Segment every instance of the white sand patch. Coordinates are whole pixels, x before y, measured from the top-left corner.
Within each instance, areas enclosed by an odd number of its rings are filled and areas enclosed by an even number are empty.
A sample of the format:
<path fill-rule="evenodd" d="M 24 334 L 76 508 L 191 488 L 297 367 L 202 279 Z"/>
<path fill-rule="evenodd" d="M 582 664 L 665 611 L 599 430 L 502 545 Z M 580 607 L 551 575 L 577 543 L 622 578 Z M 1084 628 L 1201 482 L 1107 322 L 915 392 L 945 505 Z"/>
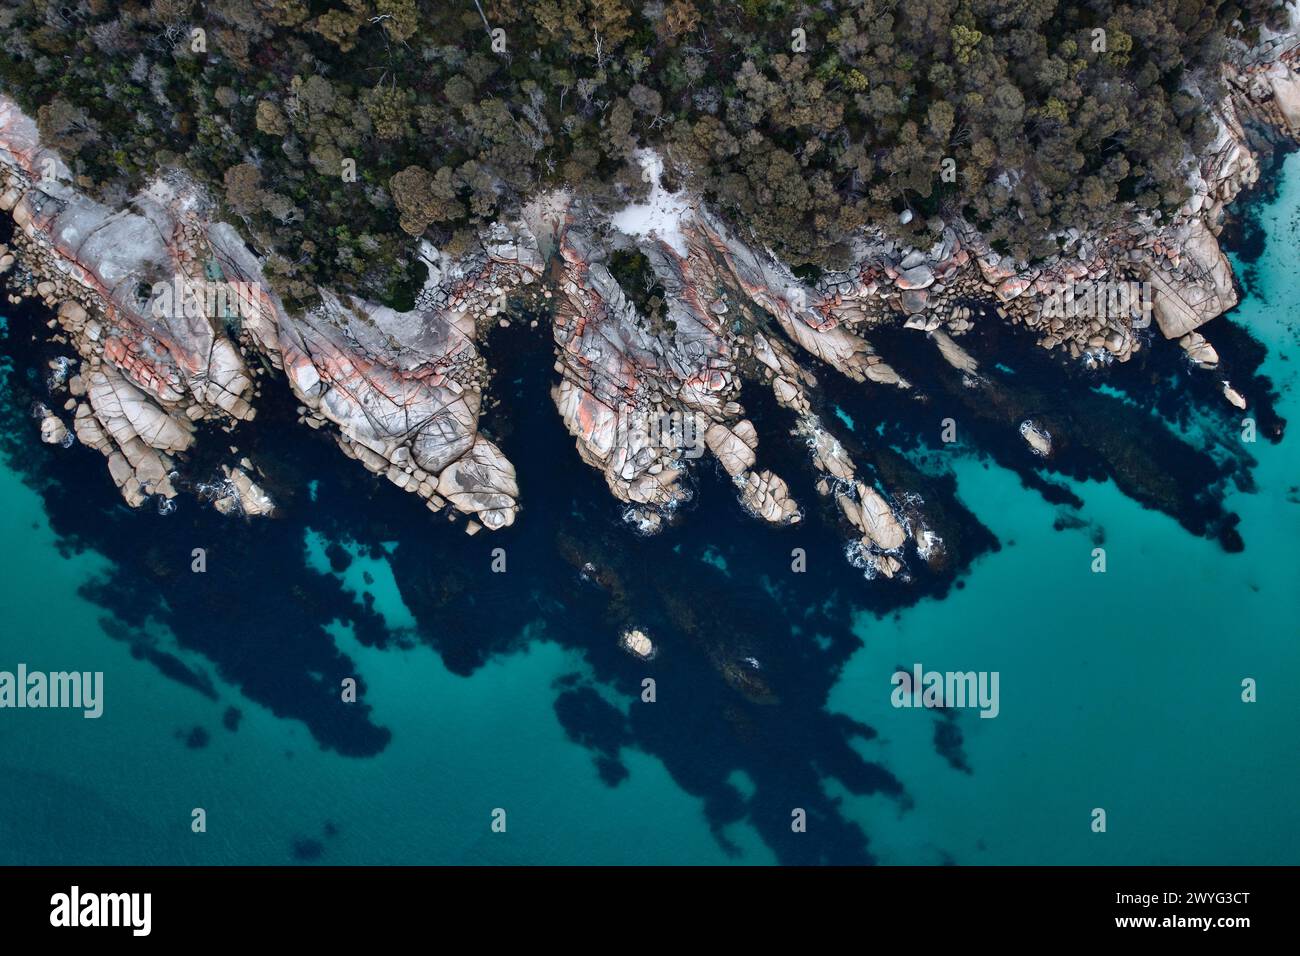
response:
<path fill-rule="evenodd" d="M 688 247 L 680 226 L 681 219 L 691 214 L 691 206 L 683 192 L 669 193 L 662 187 L 663 160 L 654 150 L 642 149 L 636 152 L 635 156 L 651 186 L 647 203 L 628 205 L 610 220 L 615 228 L 627 235 L 637 237 L 653 237 L 668 245 L 681 256 L 688 255 Z"/>

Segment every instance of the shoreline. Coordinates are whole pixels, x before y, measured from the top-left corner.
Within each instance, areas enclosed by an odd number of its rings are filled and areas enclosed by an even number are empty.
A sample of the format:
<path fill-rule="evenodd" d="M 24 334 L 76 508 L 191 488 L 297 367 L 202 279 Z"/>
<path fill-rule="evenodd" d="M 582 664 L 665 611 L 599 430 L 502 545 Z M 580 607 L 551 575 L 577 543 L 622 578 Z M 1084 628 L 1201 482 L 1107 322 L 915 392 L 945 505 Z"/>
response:
<path fill-rule="evenodd" d="M 1073 235 L 1061 256 L 1029 269 L 999 255 L 963 220 L 948 225 L 930 251 L 901 249 L 864 234 L 859 266 L 806 285 L 770 254 L 749 248 L 696 197 L 664 190 L 657 154 L 641 151 L 654 202 L 610 216 L 616 251 L 630 252 L 665 299 L 652 309 L 611 274 L 600 223 L 583 198 L 556 192 L 536 198 L 517 221 L 487 229 L 480 249 L 456 261 L 425 245 L 431 276 L 410 314 L 322 292 L 323 307 L 292 316 L 266 284 L 259 264 L 230 225 L 212 221 L 214 206 L 200 187 L 178 170 L 162 171 L 128 214 L 101 207 L 64 183 L 68 174 L 12 100 L 0 99 L 0 202 L 18 226 L 9 240 L 21 258 L 18 291 L 58 309 L 52 341 L 78 353 L 41 414 L 46 442 L 78 441 L 101 452 L 128 505 L 170 508 L 182 484 L 226 513 L 272 514 L 277 506 L 260 463 L 231 443 L 214 481 L 180 472 L 193 447 L 252 420 L 281 375 L 298 401 L 298 421 L 331 434 L 343 453 L 475 534 L 512 525 L 523 501 L 515 465 L 491 438 L 491 372 L 482 351 L 494 328 L 518 322 L 550 326 L 559 378 L 550 395 L 584 462 L 601 473 L 632 527 L 651 534 L 673 523 L 690 498 L 694 459 L 707 452 L 731 478 L 744 509 L 775 526 L 795 525 L 817 501 L 835 505 L 850 542 L 849 558 L 870 577 L 908 577 L 914 568 L 946 565 L 945 533 L 926 512 L 939 502 L 912 504 L 922 476 L 859 444 L 862 466 L 848 455 L 821 393 L 847 379 L 889 405 L 895 397 L 948 404 L 974 419 L 986 446 L 999 447 L 1006 428 L 1018 431 L 1020 456 L 1002 455 L 1029 483 L 1039 463 L 1066 474 L 1110 474 L 1133 496 L 1238 550 L 1231 518 L 1198 500 L 1183 472 L 1213 486 L 1204 464 L 1187 455 L 1174 486 L 1106 424 L 1062 408 L 1050 396 L 1083 365 L 1104 372 L 1175 340 L 1193 366 L 1222 384 L 1216 399 L 1262 421 L 1264 438 L 1279 441 L 1283 425 L 1238 336 L 1216 348 L 1196 328 L 1237 306 L 1239 282 L 1216 241 L 1231 203 L 1248 201 L 1263 163 L 1275 169 L 1299 105 L 1280 98 L 1300 90 L 1300 41 L 1280 34 L 1225 71 L 1231 91 L 1213 110 L 1220 134 L 1195 173 L 1194 195 L 1169 225 L 1142 216 L 1104 236 Z M 792 472 L 766 467 L 770 426 L 760 434 L 739 399 L 765 387 L 794 418 L 817 478 L 814 494 L 791 495 Z M 215 279 L 248 289 L 232 315 L 159 309 L 138 291 L 172 270 L 168 291 Z M 994 373 L 1004 356 L 986 343 L 1020 341 L 1013 328 L 1030 334 L 1055 365 L 1024 359 L 1037 369 L 1035 389 Z M 641 419 L 697 423 L 699 447 L 687 449 L 644 434 Z M 1124 417 L 1123 409 L 1086 394 L 1097 418 Z M 33 170 L 53 163 L 55 178 L 36 181 Z M 1168 440 L 1166 457 L 1184 453 Z"/>
<path fill-rule="evenodd" d="M 607 494 L 593 516 L 575 519 L 573 509 L 600 489 L 599 477 L 576 461 L 559 471 L 555 488 L 537 488 L 527 518 L 501 538 L 437 535 L 434 541 L 411 521 L 422 509 L 338 458 L 327 441 L 307 438 L 294 420 L 291 398 L 286 409 L 258 420 L 268 446 L 283 444 L 286 460 L 307 452 L 303 475 L 321 479 L 319 504 L 288 501 L 283 521 L 234 522 L 185 503 L 171 516 L 127 512 L 102 480 L 49 454 L 44 462 L 66 479 L 40 483 L 61 534 L 90 525 L 97 540 L 76 536 L 124 568 L 110 584 L 91 593 L 109 609 L 136 617 L 164 592 L 177 606 L 162 619 L 175 628 L 182 647 L 208 655 L 237 688 L 284 720 L 303 720 L 323 747 L 359 760 L 376 753 L 372 732 L 337 725 L 312 681 L 299 679 L 312 669 L 355 673 L 355 664 L 321 657 L 335 640 L 303 625 L 352 605 L 297 570 L 302 558 L 276 538 L 291 539 L 299 521 L 319 525 L 333 540 L 355 530 L 364 541 L 399 540 L 391 559 L 400 589 L 420 622 L 422 637 L 458 675 L 477 674 L 488 659 L 521 649 L 513 628 L 537 611 L 530 606 L 513 615 L 490 607 L 520 604 L 520 581 L 509 576 L 469 575 L 492 589 L 483 604 L 463 601 L 464 568 L 486 568 L 489 549 L 499 542 L 510 551 L 513 573 L 524 575 L 523 584 L 573 603 L 574 611 L 551 610 L 554 627 L 541 629 L 533 639 L 544 637 L 591 656 L 593 677 L 562 688 L 535 687 L 536 694 L 554 694 L 565 730 L 583 742 L 612 779 L 619 779 L 623 747 L 662 761 L 679 785 L 708 800 L 710 826 L 726 827 L 729 814 L 758 830 L 778 860 L 807 861 L 811 851 L 840 863 L 879 859 L 887 843 L 866 824 L 880 813 L 862 814 L 857 796 L 852 812 L 824 806 L 825 822 L 810 834 L 814 847 L 794 844 L 770 820 L 772 808 L 804 800 L 809 786 L 819 787 L 826 767 L 869 774 L 888 814 L 915 794 L 912 780 L 924 768 L 870 745 L 867 771 L 853 771 L 844 752 L 845 726 L 819 717 L 826 685 L 867 638 L 850 640 L 839 622 L 840 604 L 855 582 L 838 553 L 835 533 L 824 534 L 815 546 L 802 536 L 819 521 L 794 529 L 772 529 L 729 513 L 723 482 L 704 474 L 696 517 L 726 515 L 727 521 L 700 525 L 689 520 L 656 539 L 641 539 L 631 552 Z M 690 712 L 675 711 L 671 723 L 717 729 L 705 752 L 711 771 L 696 770 L 700 740 L 650 724 L 628 725 L 622 713 L 601 708 L 594 682 L 635 698 L 644 667 L 617 644 L 620 615 L 645 623 L 661 648 L 652 673 L 690 698 Z M 516 435 L 502 437 L 502 446 L 522 463 L 543 460 L 564 437 L 558 419 L 534 400 L 545 392 L 540 383 L 517 391 L 512 384 L 516 371 L 539 373 L 507 339 L 498 350 L 515 356 L 496 381 L 507 411 L 518 409 Z M 228 560 L 214 561 L 202 602 L 188 578 L 166 567 L 185 568 L 192 542 L 216 536 L 230 539 L 226 552 L 253 566 L 232 578 Z M 756 656 L 782 699 L 775 707 L 751 702 L 737 670 L 735 688 L 709 662 L 715 657 Z M 652 617 L 664 596 L 682 592 L 682 562 L 691 561 L 693 592 L 721 606 L 688 632 L 673 616 Z M 753 741 L 788 737 L 796 727 L 808 763 L 824 767 L 810 779 L 801 756 L 784 784 L 763 771 L 769 751 Z M 809 620 L 767 602 L 747 611 L 744 602 L 757 599 L 735 582 L 757 580 L 762 573 L 781 581 L 786 604 L 812 608 L 839 592 L 834 613 L 816 612 Z M 552 532 L 571 522 L 573 560 L 596 560 L 617 576 L 603 575 L 608 591 L 576 579 L 577 565 L 554 559 Z M 818 580 L 789 586 L 787 546 L 806 544 Z M 231 632 L 231 602 L 267 609 L 247 635 Z M 757 799 L 732 806 L 727 778 L 738 769 L 755 781 Z M 733 578 L 695 559 L 695 547 L 720 540 Z M 943 753 L 966 754 L 977 780 L 998 770 L 987 757 L 975 758 L 945 731 Z M 395 650 L 401 646 L 369 624 L 357 624 L 362 646 Z M 120 637 L 163 668 L 165 647 L 152 647 L 128 629 Z M 289 595 L 304 586 L 317 609 L 309 620 Z M 40 449 L 23 409 L 17 410 L 27 448 Z M 272 689 L 256 679 L 259 668 L 278 675 Z M 422 730 L 404 723 L 392 726 L 392 734 L 416 735 Z M 326 844 L 327 859 L 350 852 L 345 845 Z M 892 733 L 869 716 L 858 716 L 886 738 Z M 811 634 L 824 634 L 831 647 L 816 651 Z M 870 839 L 864 851 L 852 828 L 861 826 Z M 27 335 L 21 317 L 15 317 L 10 334 Z M 858 579 L 857 596 L 879 589 Z M 798 462 L 805 452 L 792 446 L 788 460 Z M 739 745 L 730 735 L 752 727 Z M 905 820 L 929 820 L 913 809 Z M 557 573 L 537 572 L 548 560 Z M 995 851 L 1006 842 L 989 835 Z M 794 625 L 803 637 L 791 641 Z M 506 336 L 525 333 L 513 326 Z"/>

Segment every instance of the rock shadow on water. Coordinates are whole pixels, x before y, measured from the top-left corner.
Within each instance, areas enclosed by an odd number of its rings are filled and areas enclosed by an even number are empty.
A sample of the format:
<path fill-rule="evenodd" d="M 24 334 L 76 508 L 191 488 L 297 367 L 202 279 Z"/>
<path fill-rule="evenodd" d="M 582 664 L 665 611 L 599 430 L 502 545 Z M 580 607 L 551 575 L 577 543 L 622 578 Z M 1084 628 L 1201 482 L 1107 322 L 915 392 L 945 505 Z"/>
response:
<path fill-rule="evenodd" d="M 1161 417 L 1170 350 L 1144 350 L 1124 368 L 1112 368 L 1106 377 L 1125 386 L 1128 400 L 1095 388 L 1096 378 L 1078 363 L 1067 363 L 1037 346 L 1032 335 L 985 316 L 961 345 L 980 362 L 982 382 L 973 387 L 964 374 L 936 359 L 924 336 L 904 330 L 886 330 L 878 336 L 901 373 L 914 382 L 921 393 L 921 401 L 892 401 L 880 413 L 899 426 L 892 434 L 907 447 L 942 450 L 938 421 L 951 416 L 968 444 L 1019 476 L 1025 486 L 1039 491 L 1048 502 L 1078 508 L 1083 504 L 1070 490 L 1043 477 L 1053 473 L 1075 481 L 1113 480 L 1120 491 L 1140 504 L 1170 515 L 1191 533 L 1215 539 L 1229 552 L 1245 547 L 1236 529 L 1240 518 L 1224 508 L 1230 479 L 1247 473 L 1255 461 L 1247 454 L 1218 461 L 1202 443 L 1195 444 Z M 1031 419 L 1053 436 L 1051 457 L 1033 455 L 1019 433 L 1019 423 Z M 1257 367 L 1264 354 L 1231 335 L 1225 347 L 1247 375 Z M 1281 424 L 1272 411 L 1272 391 L 1263 380 L 1255 397 L 1260 418 L 1280 435 Z M 1221 409 L 1224 400 L 1192 391 L 1181 404 L 1203 400 L 1210 409 Z M 1210 415 L 1227 434 L 1232 419 L 1222 410 Z M 1200 389 L 1209 389 L 1206 376 L 1190 376 Z"/>
<path fill-rule="evenodd" d="M 5 343 L 13 364 L 6 376 L 0 451 L 43 500 L 49 524 L 66 554 L 92 550 L 108 559 L 107 571 L 79 587 L 81 596 L 109 612 L 100 621 L 106 634 L 129 645 L 133 656 L 150 661 L 164 675 L 211 699 L 219 698 L 218 678 L 281 717 L 302 720 L 322 747 L 362 757 L 382 751 L 391 733 L 370 721 L 371 708 L 363 702 L 344 704 L 338 692 L 342 678 L 356 675 L 354 663 L 338 650 L 326 627 L 334 621 L 350 624 L 361 643 L 380 643 L 387 638 L 380 618 L 357 605 L 333 577 L 309 569 L 302 545 L 304 509 L 289 508 L 289 519 L 254 522 L 222 515 L 189 501 L 163 516 L 150 507 L 134 511 L 124 506 L 95 453 L 81 446 L 53 449 L 40 444 L 21 411 L 47 386 L 33 371 L 43 367 L 50 350 L 24 332 L 41 320 L 34 307 L 10 308 L 10 329 Z M 232 438 L 278 473 L 276 462 L 290 461 L 289 470 L 298 471 L 304 458 L 333 474 L 342 473 L 329 449 L 294 425 L 293 405 L 267 400 L 257 429 L 238 430 Z M 205 572 L 193 571 L 194 548 L 205 550 Z M 214 673 L 196 663 L 209 661 Z M 345 486 L 352 476 L 338 476 Z"/>
<path fill-rule="evenodd" d="M 230 686 L 280 717 L 302 721 L 321 747 L 358 758 L 381 752 L 393 732 L 375 724 L 354 662 L 337 647 L 329 629 L 345 624 L 365 647 L 386 648 L 395 643 L 381 616 L 346 592 L 336 575 L 311 568 L 303 545 L 308 526 L 332 542 L 355 541 L 363 553 L 384 554 L 421 635 L 453 672 L 468 675 L 540 633 L 586 658 L 593 682 L 550 687 L 557 719 L 571 739 L 591 752 L 599 779 L 616 787 L 629 776 L 620 754 L 629 747 L 659 758 L 681 789 L 699 798 L 719 845 L 736 852 L 723 831 L 739 821 L 749 824 L 784 863 L 871 863 L 868 836 L 824 790 L 830 777 L 853 795 L 883 794 L 906 806 L 904 784 L 890 769 L 861 757 L 854 744 L 874 737 L 872 728 L 826 708 L 843 663 L 862 645 L 851 624 L 863 608 L 882 612 L 946 590 L 960 566 L 900 587 L 870 585 L 843 557 L 843 529 L 835 521 L 810 519 L 796 528 L 773 530 L 742 511 L 728 482 L 713 469 L 698 468 L 696 502 L 661 536 L 633 535 L 597 475 L 580 461 L 549 402 L 549 368 L 534 362 L 537 344 L 506 339 L 492 349 L 498 405 L 484 422 L 520 469 L 525 511 L 511 529 L 472 538 L 442 525 L 415 501 L 341 457 L 328 438 L 299 425 L 288 392 L 266 389 L 255 426 L 242 425 L 225 439 L 256 461 L 280 507 L 278 518 L 248 521 L 185 501 L 169 514 L 126 509 L 91 451 L 40 446 L 21 411 L 46 385 L 23 370 L 41 369 L 49 350 L 26 336 L 9 336 L 16 369 L 9 374 L 3 451 L 44 499 L 51 526 L 63 547 L 105 555 L 109 568 L 81 594 L 106 610 L 105 629 L 169 677 L 214 700 Z M 755 404 L 755 423 L 776 435 L 763 449 L 767 461 L 812 491 L 806 449 L 790 439 L 776 411 Z M 661 651 L 652 661 L 637 661 L 618 644 L 619 633 L 635 625 L 655 635 Z M 728 571 L 691 559 L 697 544 L 725 542 Z M 954 537 L 964 521 L 979 551 L 993 541 L 971 515 L 953 504 Z M 222 443 L 201 441 L 183 470 L 199 476 L 219 463 L 198 457 Z M 356 676 L 362 688 L 357 704 L 341 702 L 340 681 Z M 811 571 L 793 574 L 789 555 L 796 545 L 807 550 Z M 346 570 L 351 560 L 345 548 L 326 552 L 332 571 Z M 494 548 L 506 549 L 507 572 L 491 572 Z M 640 700 L 645 677 L 656 680 L 655 703 Z M 193 548 L 206 549 L 206 571 L 192 571 Z M 730 782 L 739 770 L 754 784 L 744 795 Z M 313 838 L 295 838 L 295 853 L 315 854 Z M 795 809 L 807 813 L 806 833 L 791 829 Z M 227 704 L 223 727 L 238 727 L 238 708 Z M 626 699 L 626 713 L 608 702 Z"/>
<path fill-rule="evenodd" d="M 658 758 L 681 790 L 698 798 L 719 845 L 738 853 L 724 831 L 739 822 L 751 826 L 782 863 L 865 863 L 873 861 L 869 836 L 826 791 L 828 780 L 854 796 L 882 795 L 907 808 L 906 784 L 889 768 L 861 756 L 859 745 L 874 738 L 874 728 L 828 709 L 830 691 L 862 641 L 852 626 L 864 610 L 879 615 L 946 592 L 976 557 L 999 543 L 959 500 L 952 477 L 917 467 L 916 451 L 941 452 L 937 411 L 952 414 L 977 446 L 1049 500 L 1077 508 L 1078 498 L 1042 471 L 1077 479 L 1113 478 L 1125 493 L 1232 548 L 1235 519 L 1221 505 L 1227 467 L 1177 435 L 1147 411 L 1162 387 L 1132 375 L 1140 409 L 1103 393 L 1016 334 L 984 322 L 967 344 L 986 370 L 1005 362 L 1016 374 L 989 373 L 995 385 L 977 394 L 935 356 L 930 342 L 913 332 L 882 333 L 881 348 L 930 401 L 822 377 L 825 397 L 857 422 L 881 422 L 883 440 L 843 435 L 847 447 L 887 487 L 917 491 L 952 549 L 947 567 L 914 567 L 910 582 L 868 582 L 844 558 L 844 529 L 830 501 L 816 494 L 806 448 L 790 437 L 791 416 L 757 388 L 744 399 L 760 435 L 762 462 L 784 476 L 809 513 L 800 525 L 775 530 L 743 512 L 729 483 L 712 467 L 696 468 L 693 502 L 657 537 L 636 536 L 597 474 L 581 462 L 549 399 L 551 346 L 543 332 L 513 327 L 493 334 L 483 351 L 496 369 L 483 426 L 519 469 L 524 509 L 512 528 L 471 538 L 341 455 L 329 438 L 297 424 L 293 399 L 278 381 L 264 390 L 257 420 L 226 437 L 256 461 L 281 508 L 272 520 L 231 519 L 187 501 L 167 516 L 125 508 L 92 451 L 41 447 L 22 410 L 47 397 L 38 374 L 50 351 L 25 333 L 41 319 L 33 311 L 12 322 L 3 451 L 41 496 L 61 546 L 104 554 L 111 568 L 81 592 L 109 613 L 106 629 L 169 677 L 215 700 L 227 684 L 279 717 L 303 721 L 321 747 L 358 758 L 378 754 L 393 732 L 375 723 L 354 661 L 336 646 L 330 628 L 345 624 L 363 646 L 383 649 L 398 643 L 375 609 L 349 595 L 337 577 L 311 568 L 303 544 L 307 529 L 385 556 L 420 636 L 455 674 L 472 675 L 494 657 L 517 651 L 538 633 L 583 657 L 591 675 L 562 679 L 545 689 L 568 739 L 590 751 L 599 779 L 616 788 L 629 778 L 622 752 L 631 748 Z M 1030 415 L 1047 423 L 1059 447 L 1048 463 L 1029 455 L 1015 426 Z M 937 718 L 934 746 L 958 769 L 970 770 L 955 720 Z M 656 657 L 641 662 L 619 645 L 619 635 L 633 626 L 655 636 Z M 295 835 L 289 845 L 296 860 L 315 860 L 325 851 L 321 840 Z M 218 463 L 201 458 L 223 442 L 199 442 L 184 471 L 200 475 Z M 703 545 L 725 542 L 726 568 L 694 559 Z M 1250 344 L 1227 337 L 1228 360 L 1252 367 Z M 346 549 L 332 544 L 326 557 L 337 574 L 352 563 Z M 358 678 L 358 703 L 341 701 L 340 681 Z M 796 574 L 789 557 L 796 546 L 806 551 L 808 571 Z M 206 572 L 191 571 L 192 550 L 206 549 Z M 498 547 L 508 559 L 503 573 L 491 570 Z M 804 833 L 790 825 L 798 809 L 808 816 Z M 738 771 L 753 784 L 747 793 L 733 785 Z M 654 680 L 654 702 L 642 699 L 646 678 Z M 167 632 L 174 648 L 148 636 Z"/>

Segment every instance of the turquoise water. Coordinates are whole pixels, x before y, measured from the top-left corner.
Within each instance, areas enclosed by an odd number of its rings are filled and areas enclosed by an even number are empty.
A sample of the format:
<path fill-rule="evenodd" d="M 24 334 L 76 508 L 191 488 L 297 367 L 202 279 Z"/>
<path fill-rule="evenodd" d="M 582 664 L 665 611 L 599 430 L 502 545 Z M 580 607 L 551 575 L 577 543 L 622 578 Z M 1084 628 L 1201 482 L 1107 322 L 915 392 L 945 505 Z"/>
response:
<path fill-rule="evenodd" d="M 618 863 L 724 862 L 729 860 L 709 834 L 698 802 L 679 791 L 658 761 L 626 753 L 631 778 L 615 791 L 598 780 L 587 751 L 565 739 L 546 691 L 557 677 L 585 669 L 580 659 L 543 640 L 519 653 L 491 662 L 468 680 L 449 673 L 429 648 L 375 650 L 356 643 L 344 626 L 336 629 L 336 641 L 358 664 L 380 724 L 404 729 L 382 754 L 363 763 L 321 750 L 300 725 L 278 719 L 256 704 L 246 703 L 237 735 L 214 734 L 207 748 L 192 750 L 170 730 L 179 724 L 218 725 L 222 707 L 169 680 L 104 636 L 97 622 L 101 610 L 77 595 L 79 584 L 103 568 L 93 555 L 62 558 L 40 514 L 40 499 L 7 470 L 0 474 L 0 533 L 8 544 L 0 588 L 5 617 L 0 653 L 9 670 L 21 659 L 32 668 L 102 670 L 105 674 L 105 714 L 87 721 L 78 712 L 8 710 L 0 714 L 0 854 L 1 862 L 290 862 L 288 834 L 323 845 L 327 862 L 401 863 L 422 860 L 456 863 L 500 863 L 589 858 Z M 370 589 L 397 623 L 409 616 L 379 561 L 352 565 L 347 573 L 359 591 Z M 726 834 L 760 860 L 772 858 L 740 827 Z M 208 811 L 206 834 L 190 833 L 191 811 L 198 806 Z M 506 809 L 506 833 L 490 832 L 491 812 Z M 360 574 L 368 567 L 377 583 L 365 585 Z M 303 543 L 315 553 L 318 539 Z"/>
<path fill-rule="evenodd" d="M 1073 483 L 1086 527 L 1054 531 L 1057 512 L 1007 471 L 969 456 L 954 465 L 959 495 L 1004 544 L 978 560 L 960 588 L 880 620 L 864 615 L 856 624 L 865 645 L 849 659 L 831 693 L 829 709 L 875 727 L 880 736 L 853 745 L 900 777 L 908 799 L 853 795 L 828 776 L 823 787 L 865 831 L 880 862 L 1296 863 L 1300 661 L 1296 542 L 1300 540 L 1300 442 L 1293 435 L 1278 445 L 1257 442 L 1256 492 L 1232 496 L 1247 550 L 1233 555 L 1122 496 L 1111 484 Z M 433 649 L 415 640 L 368 647 L 340 620 L 328 629 L 338 648 L 354 661 L 376 724 L 394 729 L 389 746 L 363 760 L 322 749 L 305 726 L 244 697 L 198 655 L 174 651 L 216 687 L 215 699 L 162 676 L 101 627 L 104 610 L 80 591 L 106 570 L 106 559 L 92 552 L 66 553 L 47 521 L 41 497 L 5 466 L 0 478 L 0 668 L 103 670 L 106 713 L 96 721 L 71 711 L 0 711 L 0 862 L 653 863 L 771 863 L 777 856 L 745 818 L 724 828 L 728 853 L 711 827 L 703 797 L 684 788 L 659 758 L 632 746 L 620 752 L 629 776 L 614 788 L 601 779 L 589 749 L 566 732 L 553 707 L 555 682 L 576 672 L 622 714 L 640 705 L 603 685 L 585 658 L 536 625 L 467 678 L 451 671 Z M 1290 156 L 1277 197 L 1260 215 L 1270 241 L 1250 272 L 1249 295 L 1232 317 L 1266 343 L 1281 416 L 1299 422 L 1300 292 L 1293 233 L 1300 218 L 1300 155 Z M 957 713 L 967 773 L 935 750 L 935 713 L 890 707 L 890 673 L 918 661 L 928 669 L 1000 671 L 1000 715 L 992 721 Z M 336 541 L 351 559 L 344 571 L 331 570 L 325 532 L 312 530 L 300 541 L 305 563 L 360 603 L 368 600 L 398 639 L 416 627 L 386 553 Z M 704 563 L 732 576 L 725 552 L 702 541 Z M 1107 573 L 1090 571 L 1098 533 L 1104 533 Z M 237 733 L 219 729 L 232 699 L 241 710 Z M 207 833 L 191 833 L 191 810 L 207 810 Z M 1241 702 L 1241 680 L 1258 681 L 1258 702 Z M 737 770 L 729 781 L 746 798 L 755 782 Z M 187 746 L 185 730 L 208 729 L 206 746 Z M 1106 809 L 1106 833 L 1090 830 L 1094 807 Z M 496 808 L 506 810 L 506 833 L 490 829 Z"/>
<path fill-rule="evenodd" d="M 1021 489 L 1014 475 L 968 458 L 956 467 L 961 498 L 1011 547 L 981 559 L 963 590 L 887 621 L 862 621 L 865 646 L 850 663 L 832 697 L 832 707 L 871 723 L 882 735 L 873 745 L 882 755 L 906 752 L 912 812 L 846 797 L 867 827 L 882 862 L 936 861 L 944 851 L 960 863 L 1294 864 L 1300 860 L 1296 834 L 1300 815 L 1300 585 L 1296 561 L 1300 540 L 1300 446 L 1293 435 L 1278 445 L 1255 442 L 1257 492 L 1229 498 L 1248 546 L 1244 554 L 1226 554 L 1210 541 L 1190 537 L 1170 517 L 1135 506 L 1107 482 L 1071 485 L 1086 504 L 1080 516 L 1104 528 L 1107 572 L 1093 574 L 1090 528 L 1051 532 L 1055 509 Z M 1246 298 L 1232 316 L 1269 347 L 1263 369 L 1281 395 L 1277 412 L 1292 422 L 1300 420 L 1300 279 L 1294 235 L 1300 223 L 1300 154 L 1285 161 L 1277 198 L 1259 213 L 1269 243 L 1250 271 Z M 1001 672 L 1001 714 L 995 720 L 963 720 L 970 775 L 954 770 L 929 744 L 933 722 L 914 710 L 892 708 L 882 690 L 898 662 L 942 670 L 991 669 Z M 1256 703 L 1243 703 L 1241 681 L 1249 677 L 1259 685 Z M 1106 833 L 1091 832 L 1092 809 L 1107 812 Z"/>

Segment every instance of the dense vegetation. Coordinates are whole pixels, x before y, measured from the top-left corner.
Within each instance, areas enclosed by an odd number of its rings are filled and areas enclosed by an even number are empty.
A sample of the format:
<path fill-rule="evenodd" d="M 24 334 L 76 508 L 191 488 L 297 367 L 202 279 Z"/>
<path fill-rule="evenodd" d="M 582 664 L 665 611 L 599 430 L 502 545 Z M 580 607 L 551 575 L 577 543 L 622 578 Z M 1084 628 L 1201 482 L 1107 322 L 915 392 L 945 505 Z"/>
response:
<path fill-rule="evenodd" d="M 43 134 L 65 154 L 85 189 L 119 202 L 162 165 L 181 162 L 213 186 L 268 259 L 268 273 L 291 301 L 307 300 L 317 280 L 404 305 L 420 281 L 411 236 L 425 235 L 439 247 L 464 248 L 476 229 L 545 184 L 576 184 L 614 202 L 642 188 L 630 151 L 653 143 L 728 215 L 795 263 L 831 264 L 844 255 L 843 239 L 862 223 L 878 223 L 920 244 L 946 213 L 963 212 L 1003 248 L 1029 258 L 1054 252 L 1060 229 L 1105 224 L 1127 203 L 1169 209 L 1184 198 L 1188 156 L 1206 148 L 1214 130 L 1195 85 L 1211 94 L 1229 39 L 1246 39 L 1281 10 L 1272 0 L 1084 0 L 843 0 L 811 4 L 784 0 L 480 0 L 228 0 L 9 0 L 0 13 L 0 84 L 37 115 Z"/>

